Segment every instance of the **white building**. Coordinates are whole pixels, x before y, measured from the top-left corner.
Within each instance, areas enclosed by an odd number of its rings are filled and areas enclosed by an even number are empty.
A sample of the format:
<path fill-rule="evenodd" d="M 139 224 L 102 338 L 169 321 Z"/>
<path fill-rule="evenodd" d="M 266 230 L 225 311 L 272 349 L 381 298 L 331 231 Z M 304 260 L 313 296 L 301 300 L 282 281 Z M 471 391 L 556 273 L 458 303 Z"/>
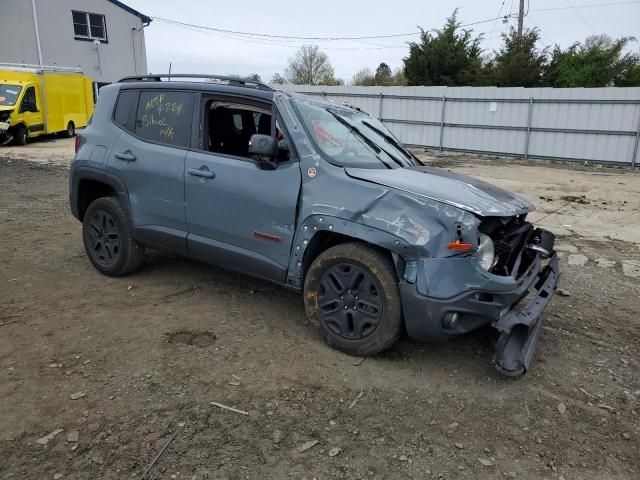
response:
<path fill-rule="evenodd" d="M 151 22 L 151 18 L 116 0 L 1 0 L 0 15 L 0 62 L 39 65 L 54 65 L 68 67 L 79 67 L 99 85 L 116 81 L 125 76 L 147 74 L 144 28 Z"/>

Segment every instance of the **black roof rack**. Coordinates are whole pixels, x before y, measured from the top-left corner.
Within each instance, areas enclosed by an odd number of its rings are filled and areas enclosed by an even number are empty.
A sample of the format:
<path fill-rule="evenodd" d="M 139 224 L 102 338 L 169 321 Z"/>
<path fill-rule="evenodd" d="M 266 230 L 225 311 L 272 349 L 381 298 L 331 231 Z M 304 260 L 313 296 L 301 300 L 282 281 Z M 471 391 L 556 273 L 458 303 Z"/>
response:
<path fill-rule="evenodd" d="M 173 79 L 197 79 L 216 80 L 222 82 L 226 82 L 227 85 L 239 86 L 244 87 L 273 91 L 274 89 L 265 84 L 248 79 L 236 77 L 218 75 L 202 74 L 148 74 L 150 75 L 132 76 L 124 77 L 117 82 L 122 83 L 141 81 L 154 81 L 158 82 L 163 81 L 170 81 Z"/>

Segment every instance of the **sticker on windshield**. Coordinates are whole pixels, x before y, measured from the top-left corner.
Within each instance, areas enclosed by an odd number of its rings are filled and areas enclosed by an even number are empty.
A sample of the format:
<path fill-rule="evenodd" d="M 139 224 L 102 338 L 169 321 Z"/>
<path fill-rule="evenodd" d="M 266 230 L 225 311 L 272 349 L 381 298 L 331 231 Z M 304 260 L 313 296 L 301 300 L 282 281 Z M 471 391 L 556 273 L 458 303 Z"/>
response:
<path fill-rule="evenodd" d="M 18 91 L 7 89 L 6 92 L 8 92 L 8 93 L 16 95 L 18 92 Z"/>
<path fill-rule="evenodd" d="M 0 102 L 2 102 L 6 100 L 6 97 L 2 96 L 0 96 Z"/>
<path fill-rule="evenodd" d="M 316 177 L 315 176 L 317 175 L 317 171 L 316 168 L 312 167 L 309 167 L 307 173 L 310 178 Z"/>

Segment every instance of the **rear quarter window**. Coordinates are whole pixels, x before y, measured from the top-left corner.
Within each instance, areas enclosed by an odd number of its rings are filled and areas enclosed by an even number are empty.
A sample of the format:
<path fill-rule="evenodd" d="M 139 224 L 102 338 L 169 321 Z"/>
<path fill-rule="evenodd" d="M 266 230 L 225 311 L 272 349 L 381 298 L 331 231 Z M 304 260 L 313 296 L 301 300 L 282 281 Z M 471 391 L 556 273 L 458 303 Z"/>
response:
<path fill-rule="evenodd" d="M 135 114 L 138 98 L 138 91 L 128 90 L 130 91 L 124 91 L 119 94 L 116 105 L 113 118 L 114 122 L 127 130 L 133 132 L 135 123 Z"/>
<path fill-rule="evenodd" d="M 190 143 L 193 106 L 194 101 L 193 94 L 186 92 L 160 92 L 156 91 L 150 92 L 140 92 L 135 119 L 135 126 L 134 133 L 143 139 L 158 143 L 181 147 L 188 147 Z"/>

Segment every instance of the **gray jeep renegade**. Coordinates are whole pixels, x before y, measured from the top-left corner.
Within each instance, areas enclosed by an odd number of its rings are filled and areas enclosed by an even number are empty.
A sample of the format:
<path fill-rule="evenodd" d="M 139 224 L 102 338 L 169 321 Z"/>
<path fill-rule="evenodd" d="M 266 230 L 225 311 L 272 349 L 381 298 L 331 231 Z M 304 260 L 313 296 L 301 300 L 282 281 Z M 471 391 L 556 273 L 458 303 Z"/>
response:
<path fill-rule="evenodd" d="M 139 268 L 146 248 L 162 249 L 258 277 L 303 292 L 305 310 L 330 345 L 351 355 L 368 356 L 390 347 L 405 330 L 411 338 L 441 343 L 490 323 L 499 333 L 493 363 L 503 375 L 521 376 L 530 366 L 541 327 L 541 315 L 554 293 L 559 276 L 553 233 L 535 227 L 525 219 L 534 207 L 526 200 L 487 183 L 421 164 L 380 121 L 356 108 L 303 95 L 277 91 L 265 85 L 229 77 L 198 75 L 129 77 L 101 89 L 92 122 L 76 140 L 76 155 L 70 172 L 70 202 L 72 213 L 83 223 L 83 241 L 89 261 L 103 274 L 120 277 Z"/>

